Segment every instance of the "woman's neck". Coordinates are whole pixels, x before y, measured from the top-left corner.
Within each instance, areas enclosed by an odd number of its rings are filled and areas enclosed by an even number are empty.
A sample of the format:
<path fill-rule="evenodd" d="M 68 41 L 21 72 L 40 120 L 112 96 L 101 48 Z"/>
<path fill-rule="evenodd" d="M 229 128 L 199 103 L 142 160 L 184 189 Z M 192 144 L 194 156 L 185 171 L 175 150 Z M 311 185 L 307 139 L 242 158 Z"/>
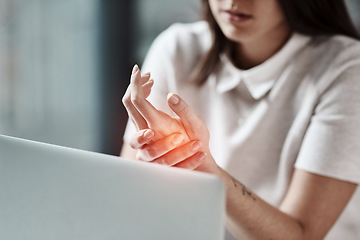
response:
<path fill-rule="evenodd" d="M 252 68 L 264 62 L 271 57 L 283 47 L 289 39 L 291 35 L 291 30 L 287 27 L 285 32 L 283 26 L 278 31 L 274 31 L 266 34 L 250 41 L 242 43 L 234 43 L 231 47 L 231 54 L 230 58 L 233 62 L 235 66 L 239 68 L 244 70 Z"/>

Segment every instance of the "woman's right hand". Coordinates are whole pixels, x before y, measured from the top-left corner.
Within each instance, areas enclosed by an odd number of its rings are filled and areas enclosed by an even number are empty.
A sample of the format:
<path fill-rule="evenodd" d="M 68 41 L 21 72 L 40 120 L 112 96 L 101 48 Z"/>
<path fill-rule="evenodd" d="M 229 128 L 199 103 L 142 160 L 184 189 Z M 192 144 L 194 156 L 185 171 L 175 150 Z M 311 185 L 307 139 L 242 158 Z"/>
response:
<path fill-rule="evenodd" d="M 153 141 L 152 138 L 154 135 L 152 130 L 148 129 L 144 129 L 137 132 L 132 138 L 130 142 L 130 146 L 137 151 L 137 159 L 147 161 L 164 165 L 185 168 L 190 169 L 194 169 L 198 167 L 202 162 L 205 156 L 204 152 L 199 151 L 202 146 L 201 142 L 196 140 L 192 141 L 182 144 L 183 138 L 180 134 L 176 133 L 171 134 L 157 141 Z"/>
<path fill-rule="evenodd" d="M 130 118 L 135 125 L 138 131 L 133 137 L 130 143 L 130 147 L 137 150 L 136 158 L 140 160 L 153 162 L 171 166 L 177 166 L 195 169 L 199 165 L 192 162 L 193 158 L 199 159 L 198 155 L 204 154 L 198 151 L 201 149 L 201 142 L 196 140 L 191 141 L 182 123 L 178 118 L 174 118 L 163 112 L 158 110 L 146 100 L 150 93 L 154 81 L 150 78 L 150 74 L 141 75 L 139 67 L 135 66 L 132 73 L 130 84 L 123 98 L 123 103 L 127 110 Z"/>

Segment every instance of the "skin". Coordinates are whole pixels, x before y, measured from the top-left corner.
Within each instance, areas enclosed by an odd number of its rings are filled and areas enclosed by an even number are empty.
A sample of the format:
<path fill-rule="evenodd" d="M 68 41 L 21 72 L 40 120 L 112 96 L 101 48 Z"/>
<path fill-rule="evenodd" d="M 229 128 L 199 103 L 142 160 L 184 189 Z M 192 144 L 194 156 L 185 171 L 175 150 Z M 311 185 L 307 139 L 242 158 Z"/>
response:
<path fill-rule="evenodd" d="M 282 10 L 276 0 L 239 0 L 235 1 L 225 0 L 209 0 L 210 8 L 214 17 L 225 36 L 229 39 L 235 42 L 235 53 L 233 57 L 234 64 L 240 68 L 247 69 L 260 64 L 269 58 L 282 47 L 291 35 L 291 30 L 282 12 Z M 248 21 L 240 23 L 232 23 L 228 18 L 225 11 L 230 11 L 234 13 L 243 13 L 248 15 L 251 17 Z"/>
<path fill-rule="evenodd" d="M 217 175 L 225 184 L 227 191 L 227 226 L 238 239 L 323 239 L 341 213 L 358 185 L 347 182 L 310 173 L 299 169 L 295 169 L 287 194 L 278 208 L 273 207 L 267 203 L 217 165 L 209 150 L 209 132 L 203 121 L 192 111 L 181 97 L 170 93 L 167 100 L 170 107 L 178 117 L 173 118 L 153 107 L 145 98 L 151 93 L 152 81 L 149 75 L 141 75 L 139 68 L 135 66 L 132 75 L 130 84 L 123 100 L 130 117 L 137 127 L 138 131 L 129 143 L 125 143 L 121 153 L 123 157 L 201 171 Z M 209 0 L 214 16 L 226 36 L 237 43 L 237 58 L 232 59 L 239 66 L 252 66 L 263 62 L 274 54 L 287 41 L 290 31 L 285 21 L 280 8 L 275 0 L 242 0 L 232 2 L 227 0 Z M 226 9 L 230 7 L 235 11 L 242 11 L 252 16 L 251 20 L 236 26 L 221 18 L 221 9 Z"/>

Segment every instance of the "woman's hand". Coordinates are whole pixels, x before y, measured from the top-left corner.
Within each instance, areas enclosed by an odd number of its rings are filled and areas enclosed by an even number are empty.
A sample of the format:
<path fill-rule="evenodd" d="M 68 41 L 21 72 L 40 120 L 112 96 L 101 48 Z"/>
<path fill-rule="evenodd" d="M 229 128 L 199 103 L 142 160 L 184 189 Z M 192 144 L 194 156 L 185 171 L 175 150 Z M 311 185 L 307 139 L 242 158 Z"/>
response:
<path fill-rule="evenodd" d="M 139 68 L 135 66 L 132 73 L 130 84 L 123 99 L 123 102 L 128 112 L 130 118 L 136 126 L 138 131 L 133 137 L 130 143 L 132 148 L 138 150 L 136 158 L 140 160 L 149 161 L 166 165 L 184 168 L 192 169 L 196 168 L 203 171 L 208 171 L 212 167 L 216 166 L 215 161 L 212 159 L 208 145 L 209 143 L 209 133 L 203 121 L 195 114 L 191 110 L 188 106 L 179 96 L 172 94 L 168 94 L 168 103 L 170 107 L 180 118 L 174 118 L 165 113 L 158 110 L 146 100 L 150 93 L 154 82 L 150 78 L 150 74 L 141 75 Z M 202 162 L 208 162 L 203 164 L 198 168 Z"/>
<path fill-rule="evenodd" d="M 191 110 L 191 109 L 183 99 L 177 95 L 173 93 L 169 93 L 167 98 L 169 106 L 172 110 L 179 118 L 181 120 L 182 124 L 190 139 L 196 139 L 200 141 L 202 146 L 201 151 L 205 154 L 198 157 L 203 157 L 203 162 L 196 170 L 212 173 L 215 173 L 219 168 L 212 156 L 210 150 L 209 145 L 209 141 L 210 137 L 209 132 L 205 124 L 201 118 Z"/>
<path fill-rule="evenodd" d="M 179 119 L 188 135 L 191 140 L 196 139 L 198 140 L 192 141 L 178 147 L 177 137 L 178 139 L 180 137 L 178 133 L 171 134 L 160 140 L 152 141 L 153 131 L 149 129 L 139 130 L 133 137 L 130 144 L 134 149 L 139 149 L 138 153 L 151 159 L 152 162 L 190 169 L 194 169 L 207 172 L 214 172 L 217 168 L 217 166 L 211 155 L 209 148 L 209 133 L 207 128 L 203 121 L 198 117 L 180 97 L 175 94 L 168 94 L 168 103 L 171 109 L 180 117 Z"/>
<path fill-rule="evenodd" d="M 153 135 L 152 140 L 158 140 L 163 138 L 173 133 L 178 133 L 182 135 L 185 141 L 189 139 L 185 131 L 180 122 L 176 119 L 171 117 L 167 114 L 163 112 L 156 109 L 153 105 L 149 103 L 146 99 L 149 95 L 154 82 L 150 77 L 149 73 L 142 75 L 141 74 L 139 69 L 136 64 L 132 71 L 131 81 L 129 86 L 123 98 L 123 103 L 127 110 L 130 118 L 133 122 L 137 128 L 137 130 L 141 130 L 149 128 L 153 130 Z"/>
<path fill-rule="evenodd" d="M 151 141 L 153 134 L 154 133 L 148 134 L 153 131 L 149 129 L 145 129 L 137 132 L 133 137 L 129 145 L 134 149 L 138 150 L 137 153 L 137 159 L 148 161 L 165 165 L 169 166 L 173 166 L 182 168 L 193 169 L 197 168 L 203 161 L 205 159 L 206 153 L 200 151 L 202 147 L 201 142 L 196 140 L 190 141 L 183 144 L 179 144 L 180 139 L 184 139 L 177 133 L 171 134 L 167 136 L 162 139 L 155 141 Z"/>
<path fill-rule="evenodd" d="M 199 166 L 200 162 L 205 159 L 206 153 L 200 152 L 202 143 L 194 138 L 191 141 L 182 123 L 179 119 L 170 117 L 169 115 L 154 108 L 146 99 L 149 95 L 154 81 L 150 79 L 150 74 L 141 75 L 139 68 L 135 66 L 132 73 L 130 84 L 123 99 L 123 102 L 128 112 L 130 118 L 136 126 L 138 131 L 133 138 L 130 144 L 133 149 L 138 149 L 136 159 L 150 161 L 171 166 L 183 167 L 193 169 Z"/>

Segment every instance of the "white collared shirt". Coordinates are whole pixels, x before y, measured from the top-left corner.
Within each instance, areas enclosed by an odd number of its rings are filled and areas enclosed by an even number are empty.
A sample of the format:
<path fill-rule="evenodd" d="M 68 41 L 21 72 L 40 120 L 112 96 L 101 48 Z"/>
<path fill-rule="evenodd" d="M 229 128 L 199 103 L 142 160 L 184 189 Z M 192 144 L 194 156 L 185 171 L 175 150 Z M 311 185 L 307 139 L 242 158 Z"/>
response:
<path fill-rule="evenodd" d="M 159 36 L 153 44 L 143 65 L 143 72 L 151 72 L 155 83 L 149 101 L 161 110 L 171 113 L 165 101 L 167 93 L 174 92 L 183 97 L 190 106 L 206 123 L 210 133 L 210 146 L 213 157 L 219 165 L 269 203 L 275 206 L 279 206 L 288 188 L 295 167 L 313 173 L 360 184 L 360 43 L 344 36 L 336 36 L 329 38 L 313 38 L 295 33 L 280 51 L 265 62 L 249 70 L 240 70 L 234 66 L 225 54 L 221 55 L 219 65 L 209 77 L 206 83 L 200 88 L 188 83 L 187 78 L 211 44 L 211 38 L 208 26 L 204 21 L 192 24 L 175 24 Z M 360 193 L 358 189 L 341 217 L 325 239 L 360 239 Z M 129 123 L 124 138 L 128 141 L 135 130 Z"/>

